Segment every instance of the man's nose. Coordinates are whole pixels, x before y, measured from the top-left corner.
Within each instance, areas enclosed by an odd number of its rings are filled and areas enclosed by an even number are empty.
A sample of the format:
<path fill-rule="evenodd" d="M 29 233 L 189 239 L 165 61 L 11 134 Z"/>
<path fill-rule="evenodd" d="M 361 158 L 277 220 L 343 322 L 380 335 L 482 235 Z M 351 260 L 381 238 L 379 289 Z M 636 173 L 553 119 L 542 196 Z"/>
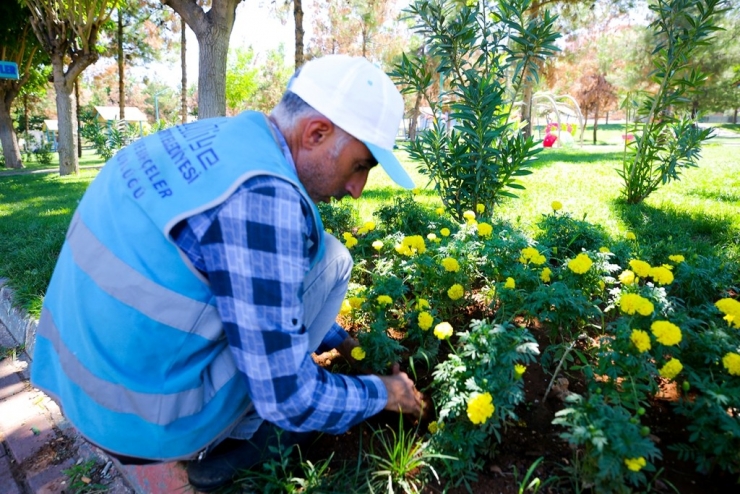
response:
<path fill-rule="evenodd" d="M 365 169 L 365 171 L 354 173 L 346 185 L 346 190 L 354 199 L 358 199 L 361 195 L 363 191 L 367 181 L 369 171 Z"/>

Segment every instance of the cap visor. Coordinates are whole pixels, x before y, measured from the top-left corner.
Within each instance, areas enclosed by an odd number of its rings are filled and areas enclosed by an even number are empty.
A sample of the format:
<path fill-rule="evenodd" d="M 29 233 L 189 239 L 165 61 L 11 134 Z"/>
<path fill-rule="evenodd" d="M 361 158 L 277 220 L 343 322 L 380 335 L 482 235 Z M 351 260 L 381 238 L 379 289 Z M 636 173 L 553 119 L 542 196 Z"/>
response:
<path fill-rule="evenodd" d="M 407 189 L 411 189 L 415 188 L 415 184 L 391 150 L 383 149 L 376 145 L 363 141 L 372 154 L 390 178 L 399 185 Z"/>

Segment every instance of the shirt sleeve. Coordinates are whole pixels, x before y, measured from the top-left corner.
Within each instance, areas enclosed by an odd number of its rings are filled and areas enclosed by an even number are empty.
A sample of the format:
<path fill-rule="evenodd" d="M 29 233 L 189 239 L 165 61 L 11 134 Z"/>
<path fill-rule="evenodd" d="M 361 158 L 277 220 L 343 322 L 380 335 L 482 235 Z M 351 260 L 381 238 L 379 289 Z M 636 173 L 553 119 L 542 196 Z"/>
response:
<path fill-rule="evenodd" d="M 261 417 L 287 430 L 302 432 L 311 430 L 339 433 L 382 410 L 387 402 L 387 391 L 378 376 L 348 376 L 331 373 L 315 364 L 308 350 L 308 336 L 303 320 L 302 288 L 304 278 L 309 269 L 308 241 L 313 225 L 310 207 L 291 184 L 274 177 L 259 177 L 249 180 L 208 216 L 211 221 L 197 227 L 203 262 L 236 364 L 247 380 L 249 393 L 257 411 Z M 324 339 L 321 345 L 336 346 L 347 336 L 344 330 L 336 324 Z"/>
<path fill-rule="evenodd" d="M 323 353 L 338 347 L 348 336 L 348 333 L 339 324 L 335 323 L 327 333 L 315 353 Z"/>

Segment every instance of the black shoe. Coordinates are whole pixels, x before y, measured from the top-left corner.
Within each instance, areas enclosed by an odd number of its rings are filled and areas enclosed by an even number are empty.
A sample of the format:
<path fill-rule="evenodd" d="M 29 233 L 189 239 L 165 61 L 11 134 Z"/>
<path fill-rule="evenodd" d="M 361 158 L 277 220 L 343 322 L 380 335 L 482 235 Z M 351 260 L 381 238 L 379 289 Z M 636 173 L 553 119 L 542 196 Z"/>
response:
<path fill-rule="evenodd" d="M 204 459 L 188 461 L 187 470 L 189 483 L 199 491 L 211 492 L 229 483 L 240 470 L 245 470 L 270 460 L 277 459 L 279 454 L 279 447 L 286 448 L 292 445 L 299 445 L 308 443 L 312 438 L 316 437 L 316 433 L 298 433 L 285 431 L 265 421 L 249 440 L 241 440 L 227 439 L 211 451 Z"/>

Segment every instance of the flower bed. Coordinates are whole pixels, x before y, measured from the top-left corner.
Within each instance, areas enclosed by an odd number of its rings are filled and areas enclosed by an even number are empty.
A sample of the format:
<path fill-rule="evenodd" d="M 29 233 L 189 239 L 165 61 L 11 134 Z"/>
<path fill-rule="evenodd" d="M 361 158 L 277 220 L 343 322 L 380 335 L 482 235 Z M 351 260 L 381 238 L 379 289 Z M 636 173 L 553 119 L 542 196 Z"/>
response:
<path fill-rule="evenodd" d="M 532 240 L 506 222 L 486 217 L 485 209 L 465 212 L 463 225 L 455 222 L 441 209 L 427 210 L 408 196 L 376 212 L 378 223 L 368 222 L 359 228 L 327 222 L 329 227 L 341 231 L 357 262 L 350 291 L 341 315 L 355 329 L 363 351 L 361 363 L 367 371 L 387 372 L 392 362 L 400 362 L 433 401 L 433 410 L 418 439 L 428 453 L 445 456 L 430 463 L 446 485 L 477 486 L 497 466 L 496 453 L 511 449 L 506 440 L 531 421 L 538 430 L 558 434 L 561 446 L 554 454 L 567 455 L 550 474 L 602 492 L 623 492 L 652 485 L 667 457 L 714 476 L 737 476 L 740 466 L 740 304 L 733 279 L 738 267 L 726 265 L 722 259 L 691 255 L 689 251 L 665 254 L 642 245 L 633 233 L 607 246 L 607 236 L 596 226 L 572 218 L 557 201 L 538 225 L 542 233 Z M 689 434 L 661 442 L 662 422 L 683 423 Z M 539 376 L 536 394 L 527 391 L 529 372 Z"/>

